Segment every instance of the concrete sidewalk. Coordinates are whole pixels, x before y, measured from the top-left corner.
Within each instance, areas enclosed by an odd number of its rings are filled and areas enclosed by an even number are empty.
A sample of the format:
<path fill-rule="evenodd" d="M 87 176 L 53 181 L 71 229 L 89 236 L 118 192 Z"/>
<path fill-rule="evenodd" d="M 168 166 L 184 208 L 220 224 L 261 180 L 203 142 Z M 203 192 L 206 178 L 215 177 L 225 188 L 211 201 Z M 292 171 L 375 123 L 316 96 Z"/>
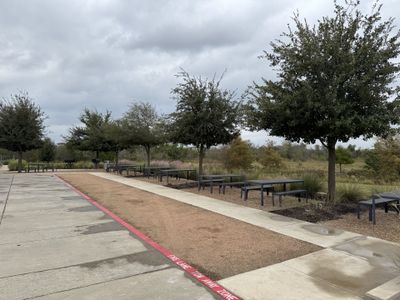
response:
<path fill-rule="evenodd" d="M 53 176 L 32 174 L 6 174 L 2 173 L 0 180 L 0 299 L 8 300 L 19 299 L 164 299 L 215 299 L 219 298 L 188 276 L 163 256 L 142 242 L 124 228 L 66 186 L 57 178 Z"/>
<path fill-rule="evenodd" d="M 277 264 L 221 280 L 221 284 L 244 299 L 276 300 L 297 299 L 317 300 L 324 299 L 400 299 L 400 245 L 386 241 L 350 232 L 329 228 L 319 225 L 281 216 L 271 213 L 218 200 L 211 198 L 142 181 L 106 173 L 92 173 L 94 175 L 130 186 L 211 211 L 298 239 L 318 245 L 326 249 Z"/>

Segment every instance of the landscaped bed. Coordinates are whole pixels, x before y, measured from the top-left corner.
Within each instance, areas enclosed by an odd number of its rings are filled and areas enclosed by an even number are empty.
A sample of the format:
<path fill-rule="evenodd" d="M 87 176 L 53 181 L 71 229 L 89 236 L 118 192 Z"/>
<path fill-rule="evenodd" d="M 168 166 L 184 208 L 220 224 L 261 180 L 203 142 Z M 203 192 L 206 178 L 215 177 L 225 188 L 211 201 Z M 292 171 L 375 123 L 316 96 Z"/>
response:
<path fill-rule="evenodd" d="M 100 203 L 156 241 L 212 279 L 217 280 L 255 269 L 263 267 L 319 250 L 320 247 L 236 220 L 208 211 L 118 183 L 87 174 L 60 174 L 61 177 Z"/>

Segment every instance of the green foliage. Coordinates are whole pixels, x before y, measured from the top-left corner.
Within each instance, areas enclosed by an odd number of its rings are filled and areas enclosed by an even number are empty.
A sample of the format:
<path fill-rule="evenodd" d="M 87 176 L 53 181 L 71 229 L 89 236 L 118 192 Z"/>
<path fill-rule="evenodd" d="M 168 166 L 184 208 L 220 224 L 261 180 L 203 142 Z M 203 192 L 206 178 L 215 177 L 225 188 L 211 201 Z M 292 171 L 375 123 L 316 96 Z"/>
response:
<path fill-rule="evenodd" d="M 374 174 L 376 178 L 380 178 L 386 181 L 394 181 L 399 180 L 400 176 L 400 136 L 392 136 L 385 139 L 379 139 L 377 143 L 375 143 L 373 150 L 369 151 L 366 157 L 365 161 L 367 169 L 371 170 Z"/>
<path fill-rule="evenodd" d="M 186 159 L 188 155 L 189 151 L 190 150 L 186 148 L 181 145 L 173 144 L 168 144 L 164 146 L 164 150 L 169 160 L 180 160 L 182 161 Z"/>
<path fill-rule="evenodd" d="M 352 153 L 347 149 L 342 147 L 338 147 L 336 150 L 336 163 L 339 164 L 340 168 L 340 173 L 342 170 L 342 164 L 353 164 L 354 162 L 354 158 L 352 157 Z"/>
<path fill-rule="evenodd" d="M 248 170 L 251 166 L 254 159 L 252 153 L 251 144 L 250 146 L 249 142 L 243 141 L 239 136 L 233 140 L 225 150 L 225 156 L 224 163 L 226 168 L 230 171 L 237 169 L 244 170 Z"/>
<path fill-rule="evenodd" d="M 111 112 L 107 112 L 103 114 L 96 111 L 91 111 L 85 108 L 79 119 L 83 126 L 77 126 L 70 129 L 69 134 L 66 138 L 67 144 L 71 147 L 83 151 L 94 151 L 96 154 L 96 159 L 99 160 L 99 153 L 102 151 L 109 151 L 113 148 L 111 146 L 112 142 L 108 138 L 106 134 L 106 128 L 110 125 L 111 121 Z"/>
<path fill-rule="evenodd" d="M 36 105 L 26 92 L 18 94 L 12 95 L 10 100 L 3 100 L 0 104 L 0 147 L 12 151 L 18 152 L 18 158 L 21 165 L 22 160 L 22 153 L 26 151 L 39 148 L 41 144 L 44 131 L 44 115 L 39 106 Z M 22 166 L 20 165 L 19 170 L 20 173 Z"/>
<path fill-rule="evenodd" d="M 259 161 L 266 169 L 271 170 L 277 170 L 285 168 L 285 165 L 282 158 L 278 152 L 271 146 L 266 146 L 268 147 L 264 147 L 263 152 L 259 158 Z"/>
<path fill-rule="evenodd" d="M 176 111 L 170 115 L 170 124 L 169 129 L 171 142 L 189 145 L 193 145 L 199 150 L 199 173 L 202 174 L 202 164 L 206 149 L 221 144 L 226 144 L 238 136 L 239 132 L 238 126 L 239 120 L 240 104 L 233 100 L 234 94 L 230 91 L 221 89 L 220 84 L 221 80 L 210 80 L 190 76 L 187 72 L 183 71 L 176 76 L 182 80 L 172 91 L 172 93 L 177 101 Z"/>
<path fill-rule="evenodd" d="M 8 163 L 8 167 L 9 171 L 17 171 L 18 169 L 18 160 L 9 160 Z M 27 168 L 28 162 L 25 160 L 23 160 L 21 161 L 22 165 L 22 169 L 26 169 Z"/>
<path fill-rule="evenodd" d="M 350 138 L 384 136 L 391 130 L 391 124 L 399 122 L 399 100 L 397 96 L 397 87 L 393 84 L 400 69 L 399 64 L 395 62 L 400 50 L 399 32 L 393 32 L 393 18 L 383 22 L 380 12 L 381 5 L 374 5 L 371 14 L 363 15 L 359 8 L 359 1 L 346 1 L 346 7 L 341 6 L 335 2 L 335 16 L 325 17 L 312 27 L 297 14 L 293 18 L 296 27 L 283 34 L 284 39 L 272 43 L 272 53 L 264 52 L 263 58 L 269 59 L 272 67 L 278 70 L 278 80 L 264 80 L 262 84 L 256 84 L 248 90 L 249 102 L 247 108 L 248 124 L 250 128 L 255 130 L 266 129 L 273 135 L 282 136 L 291 141 L 313 143 L 318 140 L 329 149 L 329 170 L 328 175 L 329 199 L 334 202 L 335 190 L 335 146 L 338 141 L 347 142 Z"/>
<path fill-rule="evenodd" d="M 314 197 L 316 193 L 321 192 L 323 189 L 323 184 L 322 177 L 317 173 L 308 173 L 304 175 L 303 174 L 304 185 L 301 187 L 308 191 L 311 197 Z"/>
<path fill-rule="evenodd" d="M 364 195 L 364 194 L 360 188 L 356 185 L 352 184 L 344 184 L 346 185 L 339 186 L 337 190 L 338 196 L 338 198 L 340 202 L 351 203 L 356 203 L 363 199 Z"/>
<path fill-rule="evenodd" d="M 150 154 L 151 148 L 164 142 L 166 138 L 165 129 L 165 122 L 163 118 L 158 115 L 154 107 L 148 103 L 139 102 L 131 105 L 128 111 L 123 118 L 124 133 L 127 137 L 127 142 L 131 145 L 140 145 L 144 147 L 147 157 L 147 164 L 150 165 Z"/>
<path fill-rule="evenodd" d="M 42 147 L 39 150 L 39 159 L 40 161 L 49 162 L 54 160 L 55 159 L 56 151 L 56 146 L 53 141 L 49 138 L 45 138 L 43 141 Z"/>
<path fill-rule="evenodd" d="M 288 159 L 298 161 L 304 161 L 308 159 L 309 155 L 309 151 L 307 151 L 307 149 L 306 144 L 302 143 L 298 144 L 296 144 L 286 141 L 279 147 L 279 151 L 282 156 Z"/>

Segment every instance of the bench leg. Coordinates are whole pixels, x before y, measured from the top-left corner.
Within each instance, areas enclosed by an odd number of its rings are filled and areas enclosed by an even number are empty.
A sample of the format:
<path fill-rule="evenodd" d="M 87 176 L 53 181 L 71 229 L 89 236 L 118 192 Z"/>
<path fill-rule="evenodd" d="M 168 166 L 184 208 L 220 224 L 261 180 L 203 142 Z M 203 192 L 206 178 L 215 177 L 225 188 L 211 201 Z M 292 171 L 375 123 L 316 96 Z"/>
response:
<path fill-rule="evenodd" d="M 246 202 L 248 198 L 248 194 L 249 190 L 247 188 L 245 191 L 245 198 Z"/>
<path fill-rule="evenodd" d="M 279 207 L 282 207 L 282 197 L 283 196 L 279 195 Z"/>
<path fill-rule="evenodd" d="M 273 193 L 272 196 L 272 205 L 275 206 L 275 202 L 274 199 L 275 195 Z"/>
<path fill-rule="evenodd" d="M 360 206 L 358 203 L 357 210 L 357 218 L 360 219 Z"/>
<path fill-rule="evenodd" d="M 376 222 L 376 207 L 374 202 L 373 200 L 372 211 L 372 217 L 373 223 L 375 226 Z"/>
<path fill-rule="evenodd" d="M 264 206 L 264 189 L 262 185 L 261 188 L 261 206 Z"/>
<path fill-rule="evenodd" d="M 225 184 L 222 188 L 223 193 L 225 196 L 226 188 Z M 242 191 L 241 193 L 241 198 L 242 196 Z"/>

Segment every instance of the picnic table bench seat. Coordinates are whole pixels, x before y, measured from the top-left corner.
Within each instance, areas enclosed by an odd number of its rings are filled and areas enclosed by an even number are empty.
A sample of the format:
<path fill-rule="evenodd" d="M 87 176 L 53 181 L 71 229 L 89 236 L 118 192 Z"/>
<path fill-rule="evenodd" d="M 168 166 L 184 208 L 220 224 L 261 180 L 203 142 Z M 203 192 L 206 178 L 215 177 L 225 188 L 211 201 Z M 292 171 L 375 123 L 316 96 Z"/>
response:
<path fill-rule="evenodd" d="M 367 206 L 369 210 L 369 221 L 372 221 L 375 226 L 376 222 L 376 218 L 375 209 L 378 206 L 382 206 L 383 204 L 385 211 L 385 213 L 388 213 L 389 205 L 394 202 L 396 203 L 395 207 L 398 214 L 400 211 L 398 207 L 400 204 L 400 199 L 398 198 L 386 198 L 378 196 L 378 197 L 374 196 L 370 199 L 361 201 L 358 202 L 357 211 L 357 218 L 360 219 L 360 216 L 361 206 Z"/>
<path fill-rule="evenodd" d="M 219 185 L 219 193 L 221 193 L 221 190 L 223 194 L 225 194 L 226 188 L 226 186 L 228 186 L 232 188 L 232 187 L 237 186 L 242 187 L 246 185 L 248 183 L 246 182 L 221 182 Z"/>
<path fill-rule="evenodd" d="M 278 196 L 279 204 L 279 206 L 282 206 L 282 197 L 288 195 L 293 195 L 298 197 L 298 201 L 300 202 L 301 200 L 301 196 L 304 196 L 305 194 L 306 202 L 307 204 L 308 200 L 308 194 L 307 190 L 302 189 L 298 189 L 296 190 L 290 190 L 286 191 L 274 192 L 272 194 L 272 201 L 273 207 L 275 204 L 275 196 Z"/>
<path fill-rule="evenodd" d="M 266 191 L 268 196 L 270 190 L 273 190 L 273 185 L 246 185 L 241 188 L 241 198 L 243 198 L 243 193 L 244 195 L 244 200 L 247 200 L 248 198 L 248 192 L 252 190 L 261 190 L 262 187 L 264 192 L 265 191 Z"/>
<path fill-rule="evenodd" d="M 199 189 L 199 192 L 202 187 L 204 191 L 205 186 L 208 185 L 210 186 L 210 193 L 213 193 L 213 189 L 214 183 L 221 183 L 225 180 L 222 178 L 214 178 L 212 179 L 202 179 L 198 181 L 198 191 Z"/>

